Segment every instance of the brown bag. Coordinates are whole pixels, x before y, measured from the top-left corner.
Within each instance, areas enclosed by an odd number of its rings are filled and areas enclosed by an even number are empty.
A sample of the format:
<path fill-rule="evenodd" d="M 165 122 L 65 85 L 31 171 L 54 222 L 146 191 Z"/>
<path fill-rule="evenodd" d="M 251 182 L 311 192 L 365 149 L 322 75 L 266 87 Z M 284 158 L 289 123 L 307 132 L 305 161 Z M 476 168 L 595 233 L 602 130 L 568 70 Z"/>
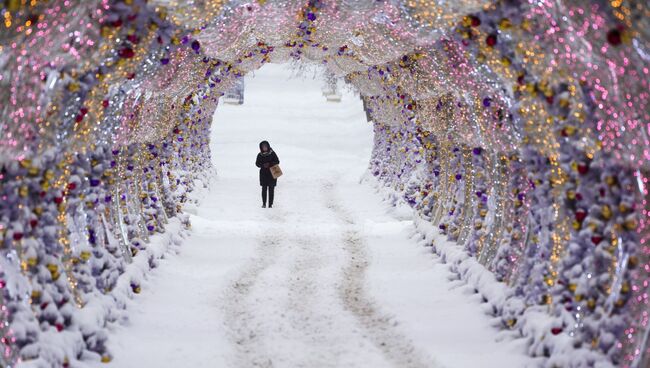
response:
<path fill-rule="evenodd" d="M 270 169 L 273 179 L 277 179 L 278 177 L 282 176 L 283 173 L 279 165 L 275 165 L 271 167 L 270 168 Z"/>

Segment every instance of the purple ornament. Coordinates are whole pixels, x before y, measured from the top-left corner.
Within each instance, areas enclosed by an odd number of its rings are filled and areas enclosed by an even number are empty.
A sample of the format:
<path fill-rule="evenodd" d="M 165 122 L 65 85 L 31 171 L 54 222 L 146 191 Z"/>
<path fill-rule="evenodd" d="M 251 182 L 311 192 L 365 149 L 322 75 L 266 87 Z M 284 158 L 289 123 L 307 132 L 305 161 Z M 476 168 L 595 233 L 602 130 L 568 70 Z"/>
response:
<path fill-rule="evenodd" d="M 491 98 L 489 97 L 485 97 L 487 98 L 484 98 L 482 102 L 484 107 L 490 107 L 491 105 Z"/>
<path fill-rule="evenodd" d="M 480 155 L 482 152 L 482 148 L 478 147 L 475 148 L 474 147 L 472 151 L 474 155 Z"/>

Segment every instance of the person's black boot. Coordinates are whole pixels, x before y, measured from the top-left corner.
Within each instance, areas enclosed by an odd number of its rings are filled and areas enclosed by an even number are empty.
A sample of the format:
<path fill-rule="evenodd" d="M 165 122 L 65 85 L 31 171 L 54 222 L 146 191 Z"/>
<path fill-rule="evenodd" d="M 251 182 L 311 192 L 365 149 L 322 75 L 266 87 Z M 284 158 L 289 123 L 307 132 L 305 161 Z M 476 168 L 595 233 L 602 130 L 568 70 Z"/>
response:
<path fill-rule="evenodd" d="M 264 204 L 263 203 L 262 208 L 266 208 L 266 204 Z M 269 207 L 271 207 L 270 205 Z"/>

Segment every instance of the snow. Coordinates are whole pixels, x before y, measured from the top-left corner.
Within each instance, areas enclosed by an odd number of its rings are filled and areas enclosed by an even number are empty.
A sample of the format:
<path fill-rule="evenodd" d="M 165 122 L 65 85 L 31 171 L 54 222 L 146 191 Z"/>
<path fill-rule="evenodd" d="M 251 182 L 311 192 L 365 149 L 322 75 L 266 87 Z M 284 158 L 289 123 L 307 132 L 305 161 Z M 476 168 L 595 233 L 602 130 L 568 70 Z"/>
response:
<path fill-rule="evenodd" d="M 372 125 L 366 122 L 360 99 L 349 91 L 344 91 L 341 103 L 327 103 L 318 80 L 289 78 L 291 73 L 286 66 L 268 65 L 247 78 L 244 106 L 222 105 L 216 111 L 211 139 L 213 159 L 217 172 L 208 189 L 199 188 L 193 195 L 200 205 L 186 207 L 192 224 L 191 236 L 162 259 L 143 284 L 141 294 L 128 302 L 129 320 L 110 326 L 109 346 L 115 367 L 532 367 L 532 361 L 524 355 L 524 341 L 509 338 L 491 325 L 489 310 L 472 286 L 460 281 L 455 268 L 427 244 L 443 245 L 407 206 L 394 207 L 383 201 L 384 195 L 376 189 L 378 184 L 364 175 L 372 146 Z M 261 209 L 260 189 L 254 162 L 260 140 L 268 139 L 279 156 L 284 176 L 279 179 L 274 208 Z M 454 243 L 443 244 L 451 250 Z"/>

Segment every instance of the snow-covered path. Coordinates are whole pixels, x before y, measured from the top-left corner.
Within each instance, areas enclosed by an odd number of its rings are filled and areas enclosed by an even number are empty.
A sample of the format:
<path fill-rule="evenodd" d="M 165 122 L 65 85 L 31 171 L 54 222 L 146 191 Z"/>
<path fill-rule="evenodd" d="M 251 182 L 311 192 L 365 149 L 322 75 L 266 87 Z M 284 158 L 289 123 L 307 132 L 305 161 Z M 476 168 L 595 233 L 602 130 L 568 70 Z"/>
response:
<path fill-rule="evenodd" d="M 270 65 L 257 72 L 255 78 L 247 78 L 245 105 L 218 107 L 212 134 L 213 160 L 218 171 L 208 191 L 199 194 L 202 205 L 191 210 L 193 233 L 179 251 L 163 260 L 143 288 L 143 292 L 129 305 L 130 321 L 127 326 L 116 326 L 109 341 L 115 367 L 524 367 L 521 341 L 497 342 L 498 331 L 492 328 L 474 291 L 451 280 L 449 269 L 418 243 L 407 209 L 388 208 L 369 182 L 360 183 L 370 154 L 373 128 L 366 121 L 359 99 L 347 92 L 342 103 L 327 103 L 316 80 L 289 79 L 286 67 Z M 268 139 L 279 155 L 285 176 L 279 179 L 274 209 L 262 209 L 254 160 L 259 140 Z"/>

